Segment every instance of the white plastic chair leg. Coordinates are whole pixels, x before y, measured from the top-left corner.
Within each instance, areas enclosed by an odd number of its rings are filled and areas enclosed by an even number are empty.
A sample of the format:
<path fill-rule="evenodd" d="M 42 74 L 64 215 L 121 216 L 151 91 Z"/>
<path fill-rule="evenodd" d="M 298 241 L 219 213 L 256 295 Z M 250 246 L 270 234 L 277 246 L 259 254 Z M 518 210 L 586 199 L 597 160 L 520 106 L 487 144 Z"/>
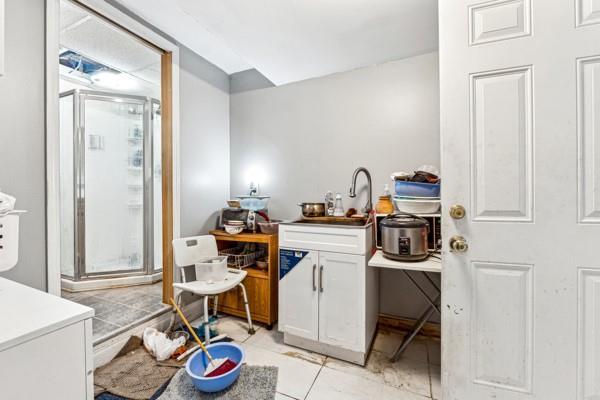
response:
<path fill-rule="evenodd" d="M 213 316 L 216 317 L 217 317 L 218 309 L 218 295 L 215 295 L 213 301 L 213 308 L 214 306 L 213 312 Z"/>
<path fill-rule="evenodd" d="M 205 337 L 205 342 L 206 344 L 210 344 L 210 337 L 209 316 L 209 307 L 208 309 L 209 301 L 209 296 L 204 296 L 204 317 L 205 325 L 204 323 Z"/>
<path fill-rule="evenodd" d="M 245 308 L 246 313 L 249 327 L 248 332 L 250 334 L 254 334 L 255 332 L 252 321 L 247 296 L 246 290 L 243 284 L 241 283 L 238 285 L 240 286 L 242 290 Z"/>
<path fill-rule="evenodd" d="M 167 334 L 171 332 L 175 324 L 175 322 L 177 314 L 176 310 L 173 308 L 171 317 L 168 329 L 166 331 Z M 179 292 L 176 296 L 175 298 L 175 302 L 179 308 L 181 306 L 180 302 L 183 292 Z"/>

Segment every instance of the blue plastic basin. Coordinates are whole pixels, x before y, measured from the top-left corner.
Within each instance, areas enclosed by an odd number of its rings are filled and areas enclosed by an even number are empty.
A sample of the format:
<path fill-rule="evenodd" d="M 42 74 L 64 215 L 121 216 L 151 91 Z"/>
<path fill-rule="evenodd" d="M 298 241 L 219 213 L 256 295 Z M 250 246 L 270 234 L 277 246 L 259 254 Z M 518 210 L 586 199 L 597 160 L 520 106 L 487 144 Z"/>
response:
<path fill-rule="evenodd" d="M 245 356 L 244 350 L 239 345 L 229 342 L 224 343 L 217 343 L 206 346 L 213 359 L 222 358 L 228 358 L 238 364 L 235 368 L 228 372 L 222 375 L 214 377 L 204 377 L 204 373 L 209 361 L 203 351 L 199 350 L 192 355 L 188 360 L 186 364 L 186 371 L 192 380 L 196 388 L 203 392 L 217 392 L 225 389 L 235 382 L 239 376 Z"/>
<path fill-rule="evenodd" d="M 395 181 L 395 191 L 397 196 L 404 197 L 440 197 L 440 184 L 421 183 L 417 182 L 403 181 Z"/>

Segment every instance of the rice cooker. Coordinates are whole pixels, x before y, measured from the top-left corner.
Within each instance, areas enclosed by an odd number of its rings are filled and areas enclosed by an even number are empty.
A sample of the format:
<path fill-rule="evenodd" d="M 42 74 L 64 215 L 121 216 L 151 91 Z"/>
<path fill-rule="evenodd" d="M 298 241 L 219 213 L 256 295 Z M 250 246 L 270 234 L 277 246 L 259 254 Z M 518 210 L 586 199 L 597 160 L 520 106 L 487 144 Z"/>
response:
<path fill-rule="evenodd" d="M 382 241 L 382 249 L 384 257 L 394 260 L 401 261 L 419 261 L 428 257 L 428 240 L 429 224 L 426 219 L 410 214 L 392 214 L 386 217 L 380 222 Z"/>

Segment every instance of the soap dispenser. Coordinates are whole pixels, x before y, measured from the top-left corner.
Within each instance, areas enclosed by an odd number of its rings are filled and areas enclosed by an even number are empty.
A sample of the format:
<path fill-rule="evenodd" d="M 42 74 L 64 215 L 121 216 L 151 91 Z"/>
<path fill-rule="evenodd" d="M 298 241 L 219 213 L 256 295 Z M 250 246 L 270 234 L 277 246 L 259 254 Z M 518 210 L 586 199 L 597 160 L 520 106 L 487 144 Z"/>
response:
<path fill-rule="evenodd" d="M 379 199 L 375 207 L 376 213 L 381 214 L 390 214 L 394 212 L 394 207 L 392 202 L 388 184 L 385 184 L 383 194 L 379 196 Z"/>
<path fill-rule="evenodd" d="M 342 196 L 340 192 L 336 193 L 335 207 L 334 209 L 333 216 L 337 217 L 341 217 L 345 216 L 345 214 L 342 202 Z"/>

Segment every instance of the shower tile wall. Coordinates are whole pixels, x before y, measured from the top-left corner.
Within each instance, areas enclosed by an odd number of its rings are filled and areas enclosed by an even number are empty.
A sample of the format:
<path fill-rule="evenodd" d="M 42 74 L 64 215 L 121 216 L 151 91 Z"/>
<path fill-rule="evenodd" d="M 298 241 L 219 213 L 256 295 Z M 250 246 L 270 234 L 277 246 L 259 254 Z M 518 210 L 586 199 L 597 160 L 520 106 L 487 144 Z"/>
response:
<path fill-rule="evenodd" d="M 139 105 L 93 100 L 87 100 L 85 113 L 86 137 L 86 166 L 85 177 L 86 269 L 88 273 L 105 272 L 117 270 L 133 270 L 143 268 L 143 171 L 142 167 L 143 135 L 143 106 Z M 90 139 L 96 136 L 101 146 L 94 146 Z"/>

